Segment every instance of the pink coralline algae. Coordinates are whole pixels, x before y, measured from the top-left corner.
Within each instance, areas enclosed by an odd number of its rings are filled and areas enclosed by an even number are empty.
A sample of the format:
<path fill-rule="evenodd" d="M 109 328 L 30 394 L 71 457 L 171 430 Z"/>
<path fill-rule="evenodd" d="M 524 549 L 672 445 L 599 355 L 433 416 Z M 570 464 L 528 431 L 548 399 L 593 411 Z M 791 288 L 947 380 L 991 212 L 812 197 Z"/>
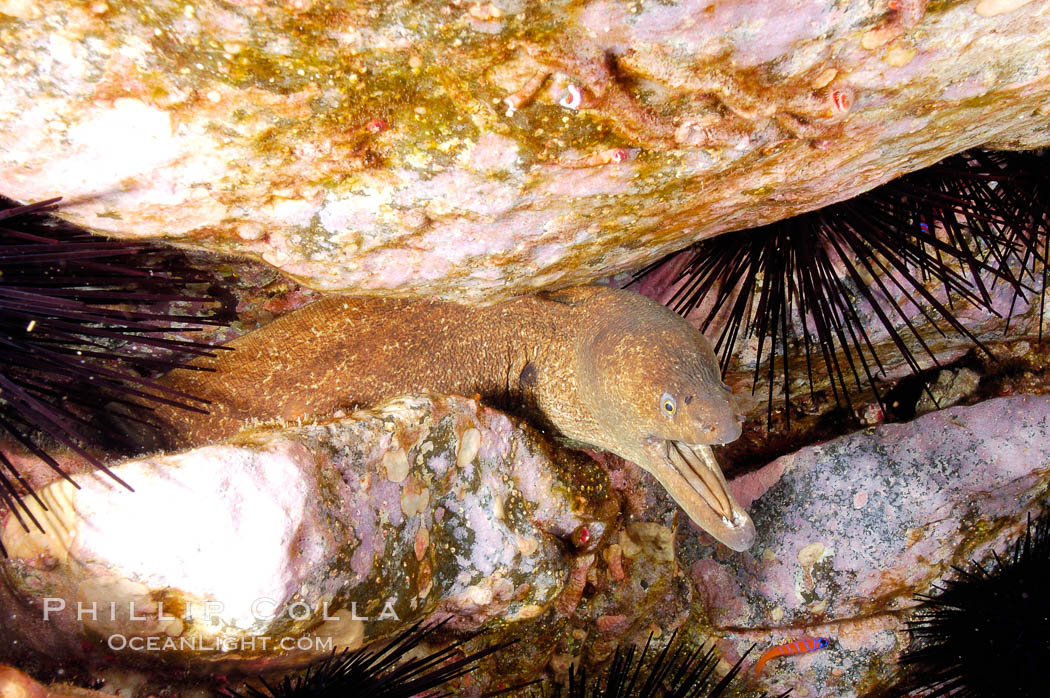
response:
<path fill-rule="evenodd" d="M 83 664 L 112 651 L 130 661 L 135 646 L 111 642 L 116 637 L 152 643 L 168 662 L 198 672 L 274 669 L 302 663 L 317 655 L 305 641 L 289 653 L 263 647 L 284 637 L 352 647 L 389 634 L 420 617 L 449 618 L 453 627 L 468 631 L 495 617 L 531 619 L 553 605 L 569 579 L 573 532 L 584 526 L 600 536 L 619 509 L 607 496 L 607 478 L 595 463 L 565 452 L 552 462 L 534 432 L 464 398 L 403 398 L 369 411 L 311 425 L 252 428 L 227 443 L 128 461 L 115 466 L 136 488 L 133 494 L 121 491 L 103 475 L 78 476 L 79 491 L 61 479 L 39 490 L 50 511 L 36 510 L 46 532 L 26 531 L 5 511 L 0 532 L 11 559 L 0 562 L 5 583 L 0 592 L 7 641 L 0 649 L 0 661 L 29 649 Z M 108 605 L 116 602 L 118 613 L 77 614 L 84 604 Z M 518 487 L 518 482 L 546 482 L 542 490 Z M 21 619 L 16 627 L 7 626 L 12 613 Z"/>
<path fill-rule="evenodd" d="M 472 675 L 478 687 L 513 676 L 530 681 L 547 669 L 559 676 L 572 660 L 603 661 L 621 641 L 643 641 L 655 628 L 669 632 L 685 623 L 694 593 L 676 558 L 672 522 L 646 520 L 646 510 L 621 518 L 620 493 L 610 487 L 607 471 L 585 455 L 558 448 L 510 417 L 459 397 L 409 397 L 314 424 L 253 426 L 221 444 L 113 464 L 137 490 L 126 494 L 103 476 L 76 471 L 79 491 L 64 481 L 33 476 L 49 512 L 38 512 L 46 531 L 24 531 L 9 513 L 0 511 L 0 535 L 12 558 L 1 563 L 0 613 L 12 642 L 0 647 L 0 661 L 23 665 L 45 654 L 63 667 L 83 671 L 128 671 L 138 654 L 120 638 L 151 645 L 195 687 L 225 672 L 284 672 L 318 656 L 310 647 L 355 647 L 392 633 L 419 618 L 446 619 L 446 629 L 463 633 L 487 627 L 490 640 L 517 638 L 518 649 Z M 294 652 L 271 644 L 282 637 L 305 643 Z M 111 607 L 116 612 L 78 614 L 85 604 Z M 173 679 L 158 669 L 149 684 L 157 689 Z"/>
<path fill-rule="evenodd" d="M 577 284 L 651 262 L 698 239 L 763 224 L 839 201 L 954 153 L 984 145 L 1025 149 L 1045 146 L 1050 87 L 1050 16 L 1045 3 L 1005 0 L 927 4 L 926 0 L 878 0 L 874 2 L 644 2 L 628 6 L 603 1 L 530 3 L 409 3 L 395 12 L 378 11 L 375 3 L 271 3 L 200 0 L 174 13 L 167 2 L 117 3 L 39 0 L 0 3 L 0 193 L 24 201 L 66 196 L 65 217 L 95 232 L 126 238 L 149 237 L 264 261 L 315 290 L 490 302 L 542 288 Z"/>
<path fill-rule="evenodd" d="M 1035 510 L 1050 481 L 1047 446 L 1050 441 L 1050 397 L 1025 395 L 935 412 L 909 423 L 884 425 L 800 450 L 732 483 L 736 497 L 750 504 L 760 536 L 751 550 L 741 555 L 697 559 L 691 569 L 708 618 L 719 633 L 728 636 L 722 647 L 732 658 L 754 642 L 779 644 L 804 634 L 834 637 L 830 650 L 806 656 L 767 669 L 766 690 L 780 692 L 788 688 L 828 698 L 859 696 L 884 680 L 906 641 L 902 626 L 915 593 L 925 593 L 956 565 L 984 558 L 1023 531 L 1027 512 Z"/>

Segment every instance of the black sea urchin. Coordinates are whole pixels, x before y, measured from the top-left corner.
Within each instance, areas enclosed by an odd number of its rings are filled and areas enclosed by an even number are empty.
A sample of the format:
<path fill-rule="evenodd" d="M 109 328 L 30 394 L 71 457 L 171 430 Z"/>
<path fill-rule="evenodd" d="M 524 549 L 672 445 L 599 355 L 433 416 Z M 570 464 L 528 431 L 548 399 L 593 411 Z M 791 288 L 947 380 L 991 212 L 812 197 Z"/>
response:
<path fill-rule="evenodd" d="M 908 671 L 890 694 L 894 696 L 919 695 L 926 697 L 989 698 L 996 696 L 1023 698 L 1047 695 L 1046 670 L 1050 663 L 1050 516 L 1045 514 L 1029 524 L 1025 535 L 1015 542 L 1012 553 L 1004 558 L 994 555 L 994 566 L 987 568 L 974 561 L 970 571 L 955 567 L 956 577 L 940 585 L 933 594 L 917 596 L 921 603 L 908 625 L 914 648 L 899 660 Z"/>
<path fill-rule="evenodd" d="M 585 671 L 571 668 L 565 698 L 720 698 L 729 690 L 740 671 L 750 649 L 734 664 L 726 675 L 720 678 L 713 672 L 718 662 L 713 643 L 707 650 L 702 647 L 690 649 L 681 644 L 676 645 L 674 632 L 666 647 L 648 661 L 652 635 L 638 657 L 635 646 L 617 648 L 610 665 L 602 675 L 589 680 Z M 559 685 L 553 695 L 557 698 L 561 698 L 563 689 Z"/>
<path fill-rule="evenodd" d="M 212 299 L 185 291 L 187 283 L 204 281 L 187 267 L 182 254 L 173 249 L 98 237 L 49 215 L 58 198 L 21 207 L 0 197 L 0 433 L 6 433 L 63 477 L 70 477 L 47 451 L 50 445 L 59 443 L 127 486 L 87 449 L 120 442 L 122 436 L 107 428 L 104 417 L 111 409 L 122 409 L 123 418 L 149 427 L 149 404 L 166 403 L 201 412 L 204 401 L 157 385 L 149 377 L 179 365 L 190 355 L 209 354 L 210 346 L 163 335 L 178 325 L 187 332 L 206 324 L 226 324 L 214 317 L 172 313 L 166 308 L 174 302 L 202 303 Z M 40 526 L 19 497 L 33 491 L 9 457 L 0 450 L 0 499 L 28 531 L 23 514 Z"/>
<path fill-rule="evenodd" d="M 851 389 L 867 384 L 875 388 L 875 377 L 886 372 L 858 308 L 862 301 L 877 319 L 905 362 L 915 373 L 922 369 L 909 340 L 937 366 L 937 360 L 915 321 L 919 317 L 943 335 L 949 328 L 979 345 L 977 337 L 957 318 L 960 301 L 998 315 L 991 291 L 1001 282 L 1014 289 L 1009 312 L 1036 287 L 1042 312 L 1050 215 L 1050 161 L 1045 152 L 1021 153 L 970 151 L 898 179 L 851 200 L 765 226 L 707 238 L 672 259 L 661 260 L 637 273 L 635 281 L 667 263 L 680 268 L 670 284 L 679 286 L 668 305 L 685 316 L 703 304 L 710 309 L 698 319 L 704 333 L 721 327 L 716 344 L 724 372 L 745 341 L 756 338 L 755 384 L 765 370 L 768 390 L 768 422 L 772 425 L 774 384 L 781 382 L 785 396 L 785 424 L 790 427 L 791 372 L 788 350 L 798 344 L 813 393 L 816 357 L 822 359 L 836 404 L 851 408 Z"/>
<path fill-rule="evenodd" d="M 249 685 L 242 692 L 224 691 L 228 695 L 244 698 L 346 698 L 352 696 L 367 696 L 371 698 L 409 698 L 414 695 L 429 698 L 454 695 L 451 690 L 441 690 L 442 686 L 474 669 L 478 660 L 507 647 L 510 643 L 500 644 L 454 659 L 467 639 L 421 657 L 408 657 L 444 623 L 424 625 L 419 621 L 389 641 L 335 654 L 313 665 L 301 674 L 284 678 L 272 686 L 260 678 L 261 688 Z"/>

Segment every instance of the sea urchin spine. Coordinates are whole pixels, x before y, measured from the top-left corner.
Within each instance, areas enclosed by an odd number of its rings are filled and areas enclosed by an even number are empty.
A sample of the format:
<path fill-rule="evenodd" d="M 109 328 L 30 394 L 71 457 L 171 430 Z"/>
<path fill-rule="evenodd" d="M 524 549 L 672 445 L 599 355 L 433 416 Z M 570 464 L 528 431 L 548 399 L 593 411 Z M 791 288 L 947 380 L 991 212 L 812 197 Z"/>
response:
<path fill-rule="evenodd" d="M 851 386 L 871 385 L 881 403 L 874 379 L 886 370 L 855 299 L 864 301 L 908 366 L 915 372 L 923 369 L 911 346 L 938 362 L 916 319 L 944 334 L 947 326 L 980 347 L 981 341 L 958 319 L 955 304 L 964 301 L 998 316 L 991 290 L 999 282 L 1014 289 L 1005 329 L 1019 299 L 1038 293 L 1040 340 L 1050 222 L 1050 167 L 1046 153 L 1007 153 L 976 150 L 954 156 L 922 171 L 909 174 L 851 200 L 768 225 L 704 239 L 675 258 L 660 261 L 636 273 L 635 282 L 666 263 L 679 267 L 670 285 L 678 287 L 668 304 L 683 316 L 704 305 L 710 309 L 697 322 L 703 332 L 721 327 L 716 345 L 724 373 L 743 342 L 756 337 L 755 385 L 765 370 L 768 390 L 768 421 L 772 427 L 774 384 L 782 380 L 786 426 L 790 427 L 791 373 L 788 351 L 793 344 L 800 344 L 811 393 L 815 394 L 815 354 L 822 358 L 835 403 L 851 408 Z"/>
<path fill-rule="evenodd" d="M 994 566 L 986 567 L 974 561 L 969 571 L 955 566 L 956 577 L 943 583 L 933 594 L 917 596 L 921 603 L 908 625 L 914 648 L 901 658 L 900 664 L 910 669 L 889 695 L 902 696 L 916 692 L 926 697 L 986 698 L 990 696 L 1025 698 L 1046 695 L 1046 668 L 1050 663 L 1050 515 L 1044 514 L 1033 523 L 1030 519 L 1025 535 L 1014 544 L 1012 553 L 1002 558 L 993 552 Z"/>
<path fill-rule="evenodd" d="M 509 646 L 512 642 L 498 644 L 458 658 L 464 644 L 472 638 L 450 644 L 442 649 L 420 656 L 416 650 L 444 625 L 443 621 L 427 624 L 418 621 L 390 640 L 333 654 L 298 675 L 285 677 L 273 686 L 263 679 L 258 680 L 262 687 L 248 686 L 241 692 L 224 690 L 224 694 L 240 698 L 342 698 L 346 696 L 368 696 L 372 698 L 432 698 L 454 695 L 441 687 L 473 670 L 478 661 Z"/>
<path fill-rule="evenodd" d="M 123 418 L 150 427 L 149 404 L 163 403 L 204 412 L 203 401 L 155 383 L 150 377 L 182 364 L 189 355 L 209 354 L 211 346 L 164 335 L 174 331 L 195 331 L 205 324 L 226 324 L 212 316 L 183 315 L 166 310 L 175 302 L 205 303 L 213 299 L 185 291 L 186 284 L 207 281 L 187 267 L 180 252 L 143 243 L 103 239 L 47 214 L 56 208 L 57 199 L 21 206 L 0 198 L 0 434 L 4 432 L 66 479 L 71 479 L 48 450 L 50 444 L 60 444 L 125 486 L 88 448 L 111 445 L 124 439 L 106 427 L 106 413 L 119 408 Z M 40 527 L 20 497 L 34 494 L 26 478 L 4 452 L 0 450 L 0 500 L 28 532 L 23 514 Z"/>

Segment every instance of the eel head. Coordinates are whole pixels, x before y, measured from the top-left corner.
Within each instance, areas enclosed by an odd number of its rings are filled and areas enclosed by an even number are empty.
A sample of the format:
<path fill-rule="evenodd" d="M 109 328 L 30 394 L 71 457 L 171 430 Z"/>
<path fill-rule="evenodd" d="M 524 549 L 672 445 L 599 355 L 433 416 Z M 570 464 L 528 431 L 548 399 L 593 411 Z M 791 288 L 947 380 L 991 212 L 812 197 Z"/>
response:
<path fill-rule="evenodd" d="M 749 548 L 755 538 L 755 528 L 747 512 L 735 502 L 710 445 L 734 441 L 741 433 L 737 404 L 728 386 L 723 383 L 716 356 L 708 340 L 689 323 L 655 302 L 632 293 L 630 321 L 605 323 L 590 334 L 579 352 L 579 390 L 603 442 L 591 439 L 591 443 L 631 460 L 653 475 L 693 521 L 725 545 L 740 552 Z"/>
<path fill-rule="evenodd" d="M 729 491 L 724 477 L 710 445 L 700 443 L 692 444 L 680 440 L 651 437 L 644 441 L 643 448 L 647 456 L 639 461 L 639 465 L 651 472 L 695 523 L 731 549 L 741 551 L 749 549 L 755 538 L 755 529 L 749 514 L 737 504 Z"/>
<path fill-rule="evenodd" d="M 731 441 L 739 436 L 740 428 L 731 394 L 719 379 L 714 385 L 705 385 L 687 373 L 683 376 L 669 376 L 648 386 L 647 398 L 634 404 L 636 424 L 645 425 L 645 430 L 635 431 L 632 438 L 638 446 L 630 452 L 630 459 L 651 473 L 694 522 L 722 543 L 737 551 L 747 550 L 754 541 L 755 531 L 750 515 L 733 499 L 711 445 Z"/>

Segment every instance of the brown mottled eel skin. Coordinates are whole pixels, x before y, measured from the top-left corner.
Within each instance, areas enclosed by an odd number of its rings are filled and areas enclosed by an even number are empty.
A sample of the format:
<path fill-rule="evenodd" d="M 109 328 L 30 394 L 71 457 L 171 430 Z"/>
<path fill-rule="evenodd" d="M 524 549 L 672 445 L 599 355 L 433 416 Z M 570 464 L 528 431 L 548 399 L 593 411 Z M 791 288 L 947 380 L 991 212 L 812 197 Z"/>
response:
<path fill-rule="evenodd" d="M 212 401 L 208 416 L 161 406 L 156 413 L 172 427 L 170 448 L 196 446 L 230 437 L 250 421 L 320 417 L 342 408 L 371 405 L 396 396 L 413 393 L 478 394 L 494 404 L 517 405 L 569 438 L 619 455 L 653 474 L 695 523 L 735 551 L 746 550 L 755 539 L 751 518 L 733 499 L 709 445 L 737 439 L 741 429 L 730 391 L 722 382 L 713 349 L 702 334 L 667 308 L 637 293 L 597 286 L 586 286 L 518 298 L 486 308 L 443 302 L 332 296 L 315 302 L 227 345 L 237 350 L 193 362 L 216 371 L 175 370 L 162 380 L 166 385 Z"/>

